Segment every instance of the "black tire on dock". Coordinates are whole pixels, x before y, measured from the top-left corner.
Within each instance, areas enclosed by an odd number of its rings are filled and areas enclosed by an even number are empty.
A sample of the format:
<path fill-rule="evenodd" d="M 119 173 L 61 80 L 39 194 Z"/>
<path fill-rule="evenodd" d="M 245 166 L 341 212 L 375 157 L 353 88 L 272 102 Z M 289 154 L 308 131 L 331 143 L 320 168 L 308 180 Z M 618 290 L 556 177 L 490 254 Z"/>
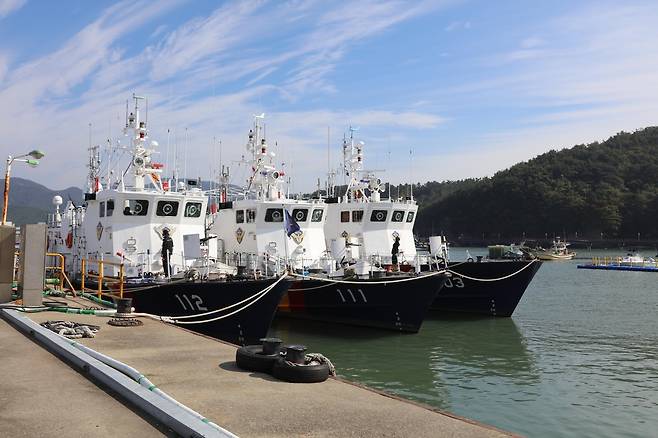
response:
<path fill-rule="evenodd" d="M 296 364 L 292 364 L 283 359 L 278 359 L 274 365 L 272 371 L 272 375 L 279 380 L 295 383 L 313 383 L 325 381 L 329 375 L 329 368 L 327 364 L 300 365 Z"/>
<path fill-rule="evenodd" d="M 238 348 L 236 352 L 236 363 L 238 367 L 244 370 L 267 373 L 272 373 L 272 368 L 274 364 L 278 359 L 280 357 L 278 353 L 277 354 L 267 355 L 263 354 L 263 345 L 249 345 Z"/>

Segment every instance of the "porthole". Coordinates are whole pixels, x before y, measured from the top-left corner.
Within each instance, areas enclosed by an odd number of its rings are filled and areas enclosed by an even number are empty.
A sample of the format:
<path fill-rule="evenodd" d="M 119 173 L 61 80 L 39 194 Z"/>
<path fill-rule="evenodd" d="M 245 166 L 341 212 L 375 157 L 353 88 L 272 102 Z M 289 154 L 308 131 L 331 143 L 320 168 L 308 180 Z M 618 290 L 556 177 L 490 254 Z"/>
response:
<path fill-rule="evenodd" d="M 156 214 L 157 216 L 161 216 L 172 217 L 177 215 L 179 203 L 176 201 L 158 201 L 157 205 Z"/>

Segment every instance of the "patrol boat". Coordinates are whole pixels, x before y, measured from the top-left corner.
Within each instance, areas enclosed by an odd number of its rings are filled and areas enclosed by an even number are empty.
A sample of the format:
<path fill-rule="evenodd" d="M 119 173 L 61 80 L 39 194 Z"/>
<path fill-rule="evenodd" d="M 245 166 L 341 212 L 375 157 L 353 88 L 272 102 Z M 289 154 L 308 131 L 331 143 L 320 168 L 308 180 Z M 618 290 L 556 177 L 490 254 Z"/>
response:
<path fill-rule="evenodd" d="M 254 117 L 254 127 L 250 130 L 246 147 L 251 160 L 245 161 L 249 173 L 244 192 L 234 200 L 227 200 L 229 172 L 222 169 L 223 187 L 218 193 L 219 203 L 210 234 L 217 237 L 218 247 L 217 259 L 226 263 L 238 263 L 245 271 L 281 274 L 286 267 L 296 279 L 279 306 L 278 315 L 283 317 L 304 318 L 328 322 L 388 329 L 409 332 L 418 332 L 429 307 L 445 279 L 444 273 L 387 275 L 383 272 L 362 272 L 362 266 L 356 267 L 346 260 L 344 251 L 327 249 L 325 235 L 327 212 L 333 207 L 320 199 L 288 199 L 284 186 L 285 174 L 275 163 L 275 155 L 262 135 L 261 116 Z"/>
<path fill-rule="evenodd" d="M 161 316 L 167 321 L 221 339 L 240 344 L 253 343 L 266 335 L 278 304 L 291 282 L 281 277 L 269 277 L 256 280 L 238 275 L 234 267 L 219 264 L 209 256 L 213 241 L 206 239 L 205 224 L 208 201 L 201 189 L 184 181 L 163 179 L 163 165 L 152 160 L 158 144 L 149 140 L 147 125 L 147 100 L 133 94 L 134 110 L 129 113 L 127 104 L 123 139 L 109 146 L 108 163 L 102 163 L 100 147 L 90 147 L 88 184 L 83 203 L 77 205 L 71 200 L 60 213 L 61 197 L 55 197 L 56 212 L 48 220 L 48 251 L 62 254 L 66 259 L 65 270 L 78 286 L 89 288 L 105 298 L 130 297 L 137 312 Z M 171 257 L 162 257 L 163 235 L 168 233 L 174 243 Z M 129 154 L 130 163 L 119 166 L 116 152 Z M 165 276 L 164 265 L 167 261 L 170 266 L 169 275 Z M 112 165 L 120 170 L 117 174 L 108 168 Z M 143 118 L 141 104 L 145 105 Z"/>
<path fill-rule="evenodd" d="M 337 258 L 345 257 L 357 266 L 360 274 L 376 271 L 389 271 L 393 268 L 408 272 L 419 272 L 447 270 L 451 275 L 433 301 L 430 307 L 430 311 L 474 313 L 496 316 L 511 316 L 530 282 L 541 265 L 540 261 L 496 261 L 482 260 L 451 261 L 448 256 L 447 245 L 440 235 L 430 239 L 436 246 L 431 254 L 417 254 L 413 231 L 418 209 L 411 190 L 408 197 L 392 198 L 389 188 L 388 198 L 383 200 L 384 186 L 374 170 L 364 170 L 364 155 L 365 143 L 354 138 L 355 129 L 350 128 L 350 135 L 343 139 L 343 172 L 350 179 L 343 195 L 329 197 L 326 201 L 328 206 L 325 235 L 327 245 Z M 392 258 L 392 249 L 395 238 L 399 238 L 398 254 L 399 264 L 394 266 Z M 335 194 L 335 189 L 330 181 L 328 191 Z"/>

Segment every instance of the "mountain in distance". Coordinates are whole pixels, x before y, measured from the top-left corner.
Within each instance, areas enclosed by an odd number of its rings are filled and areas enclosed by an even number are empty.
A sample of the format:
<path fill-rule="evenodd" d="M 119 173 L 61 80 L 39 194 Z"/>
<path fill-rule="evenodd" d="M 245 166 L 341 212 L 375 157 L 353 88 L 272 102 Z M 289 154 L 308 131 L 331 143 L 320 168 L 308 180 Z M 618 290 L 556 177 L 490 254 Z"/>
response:
<path fill-rule="evenodd" d="M 80 188 L 72 187 L 60 190 L 52 190 L 40 184 L 27 179 L 16 177 L 12 177 L 10 183 L 10 193 L 7 220 L 18 226 L 27 223 L 45 222 L 47 219 L 47 215 L 53 213 L 55 209 L 52 201 L 54 196 L 58 195 L 62 197 L 64 207 L 70 199 L 76 205 L 81 205 L 84 201 L 83 192 Z M 236 196 L 242 192 L 241 188 L 233 184 L 229 184 L 228 191 L 230 196 Z M 212 184 L 207 181 L 201 181 L 201 187 L 204 191 L 210 189 Z M 215 188 L 217 184 L 213 184 L 212 187 Z"/>
<path fill-rule="evenodd" d="M 61 196 L 65 205 L 69 199 L 73 200 L 76 204 L 81 203 L 83 199 L 83 191 L 75 186 L 60 190 L 52 190 L 40 184 L 27 179 L 16 177 L 12 177 L 10 183 L 9 205 L 8 206 L 7 219 L 17 225 L 28 223 L 45 222 L 48 214 L 54 212 L 53 198 L 56 194 Z"/>
<path fill-rule="evenodd" d="M 497 237 L 502 241 L 527 237 L 542 238 L 556 236 L 597 239 L 623 238 L 632 239 L 658 238 L 658 127 L 650 127 L 630 133 L 622 132 L 601 143 L 596 142 L 558 151 L 552 150 L 526 162 L 519 163 L 490 177 L 453 182 L 436 182 L 414 185 L 413 192 L 420 205 L 415 231 L 420 236 L 444 233 L 451 237 L 489 238 Z"/>

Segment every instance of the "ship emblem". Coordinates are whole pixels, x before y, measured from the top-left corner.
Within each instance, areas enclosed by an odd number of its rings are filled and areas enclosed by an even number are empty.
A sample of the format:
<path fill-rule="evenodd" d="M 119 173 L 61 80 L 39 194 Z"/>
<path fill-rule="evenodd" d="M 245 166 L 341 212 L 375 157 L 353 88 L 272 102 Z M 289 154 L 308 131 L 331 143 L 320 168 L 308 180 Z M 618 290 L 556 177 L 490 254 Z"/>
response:
<path fill-rule="evenodd" d="M 241 244 L 242 241 L 245 233 L 243 232 L 245 231 L 240 228 L 238 228 L 235 233 L 238 244 Z"/>
<path fill-rule="evenodd" d="M 301 231 L 296 231 L 290 236 L 297 245 L 301 244 L 304 238 L 304 233 Z"/>
<path fill-rule="evenodd" d="M 99 222 L 96 228 L 97 239 L 100 241 L 101 238 L 103 233 L 103 225 Z"/>
<path fill-rule="evenodd" d="M 340 235 L 344 238 L 346 238 L 350 235 L 346 232 L 348 231 L 342 231 L 344 232 Z"/>
<path fill-rule="evenodd" d="M 392 234 L 393 239 L 394 238 L 398 238 L 399 237 L 399 233 L 396 231 L 395 230 Z"/>

